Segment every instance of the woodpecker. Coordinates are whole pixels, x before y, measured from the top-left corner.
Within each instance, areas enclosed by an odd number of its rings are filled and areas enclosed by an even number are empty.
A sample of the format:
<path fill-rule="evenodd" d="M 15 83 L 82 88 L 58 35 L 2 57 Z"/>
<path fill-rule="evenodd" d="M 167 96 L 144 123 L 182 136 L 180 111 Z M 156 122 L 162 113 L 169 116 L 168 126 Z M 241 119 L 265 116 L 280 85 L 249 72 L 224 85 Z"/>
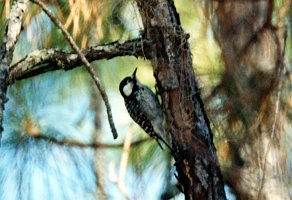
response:
<path fill-rule="evenodd" d="M 125 77 L 121 82 L 119 86 L 119 90 L 124 99 L 126 108 L 127 108 L 128 112 L 133 120 L 152 138 L 156 139 L 160 147 L 163 149 L 159 141 L 160 140 L 171 150 L 173 149 L 165 141 L 162 137 L 164 134 L 164 130 L 162 125 L 163 121 L 163 112 L 160 104 L 157 97 L 152 90 L 148 87 L 140 83 L 138 79 L 137 80 L 136 75 L 137 67 L 131 76 Z"/>

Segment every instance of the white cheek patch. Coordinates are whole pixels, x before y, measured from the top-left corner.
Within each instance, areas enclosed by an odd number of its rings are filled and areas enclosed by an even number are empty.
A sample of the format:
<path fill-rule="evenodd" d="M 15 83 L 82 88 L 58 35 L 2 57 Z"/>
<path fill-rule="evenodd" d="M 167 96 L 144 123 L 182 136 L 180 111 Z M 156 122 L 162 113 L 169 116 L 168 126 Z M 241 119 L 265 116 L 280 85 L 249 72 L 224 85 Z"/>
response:
<path fill-rule="evenodd" d="M 132 94 L 133 84 L 131 81 L 130 83 L 128 83 L 124 86 L 123 91 L 123 92 L 126 96 L 130 96 Z"/>

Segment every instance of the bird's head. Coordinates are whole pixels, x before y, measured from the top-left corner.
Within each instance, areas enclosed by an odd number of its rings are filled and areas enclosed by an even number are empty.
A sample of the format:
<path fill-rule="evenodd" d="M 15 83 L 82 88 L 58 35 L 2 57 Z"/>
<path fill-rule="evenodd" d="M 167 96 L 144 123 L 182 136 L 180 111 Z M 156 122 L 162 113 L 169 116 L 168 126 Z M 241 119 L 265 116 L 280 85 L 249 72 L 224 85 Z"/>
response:
<path fill-rule="evenodd" d="M 125 98 L 127 98 L 132 95 L 134 91 L 137 84 L 137 80 L 136 75 L 137 68 L 136 68 L 133 73 L 132 76 L 125 77 L 121 82 L 119 86 L 119 88 L 121 95 Z"/>

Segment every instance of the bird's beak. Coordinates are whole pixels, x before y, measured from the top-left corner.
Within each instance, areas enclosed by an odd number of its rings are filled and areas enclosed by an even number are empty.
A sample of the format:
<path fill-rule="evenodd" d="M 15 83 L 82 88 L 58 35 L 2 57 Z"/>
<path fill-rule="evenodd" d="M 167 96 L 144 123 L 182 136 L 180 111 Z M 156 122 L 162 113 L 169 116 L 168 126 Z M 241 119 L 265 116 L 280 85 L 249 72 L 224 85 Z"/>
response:
<path fill-rule="evenodd" d="M 135 80 L 136 78 L 136 74 L 137 68 L 136 68 L 133 73 L 132 76 Z"/>

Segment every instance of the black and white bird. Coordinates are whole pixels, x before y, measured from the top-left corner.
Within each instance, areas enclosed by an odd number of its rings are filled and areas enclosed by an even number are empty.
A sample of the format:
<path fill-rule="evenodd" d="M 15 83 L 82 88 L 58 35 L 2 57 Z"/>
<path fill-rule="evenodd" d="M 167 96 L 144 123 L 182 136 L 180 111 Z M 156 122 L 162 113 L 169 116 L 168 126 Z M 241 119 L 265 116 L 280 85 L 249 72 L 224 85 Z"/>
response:
<path fill-rule="evenodd" d="M 164 136 L 164 130 L 162 125 L 163 123 L 163 112 L 160 104 L 157 97 L 152 90 L 148 87 L 140 83 L 138 79 L 137 80 L 136 75 L 137 67 L 132 75 L 123 79 L 120 84 L 119 87 L 120 92 L 124 99 L 126 107 L 132 119 L 151 137 L 157 140 L 158 144 L 162 148 L 161 144 L 159 142 L 160 139 L 171 151 L 171 148 L 165 141 L 162 137 Z"/>

